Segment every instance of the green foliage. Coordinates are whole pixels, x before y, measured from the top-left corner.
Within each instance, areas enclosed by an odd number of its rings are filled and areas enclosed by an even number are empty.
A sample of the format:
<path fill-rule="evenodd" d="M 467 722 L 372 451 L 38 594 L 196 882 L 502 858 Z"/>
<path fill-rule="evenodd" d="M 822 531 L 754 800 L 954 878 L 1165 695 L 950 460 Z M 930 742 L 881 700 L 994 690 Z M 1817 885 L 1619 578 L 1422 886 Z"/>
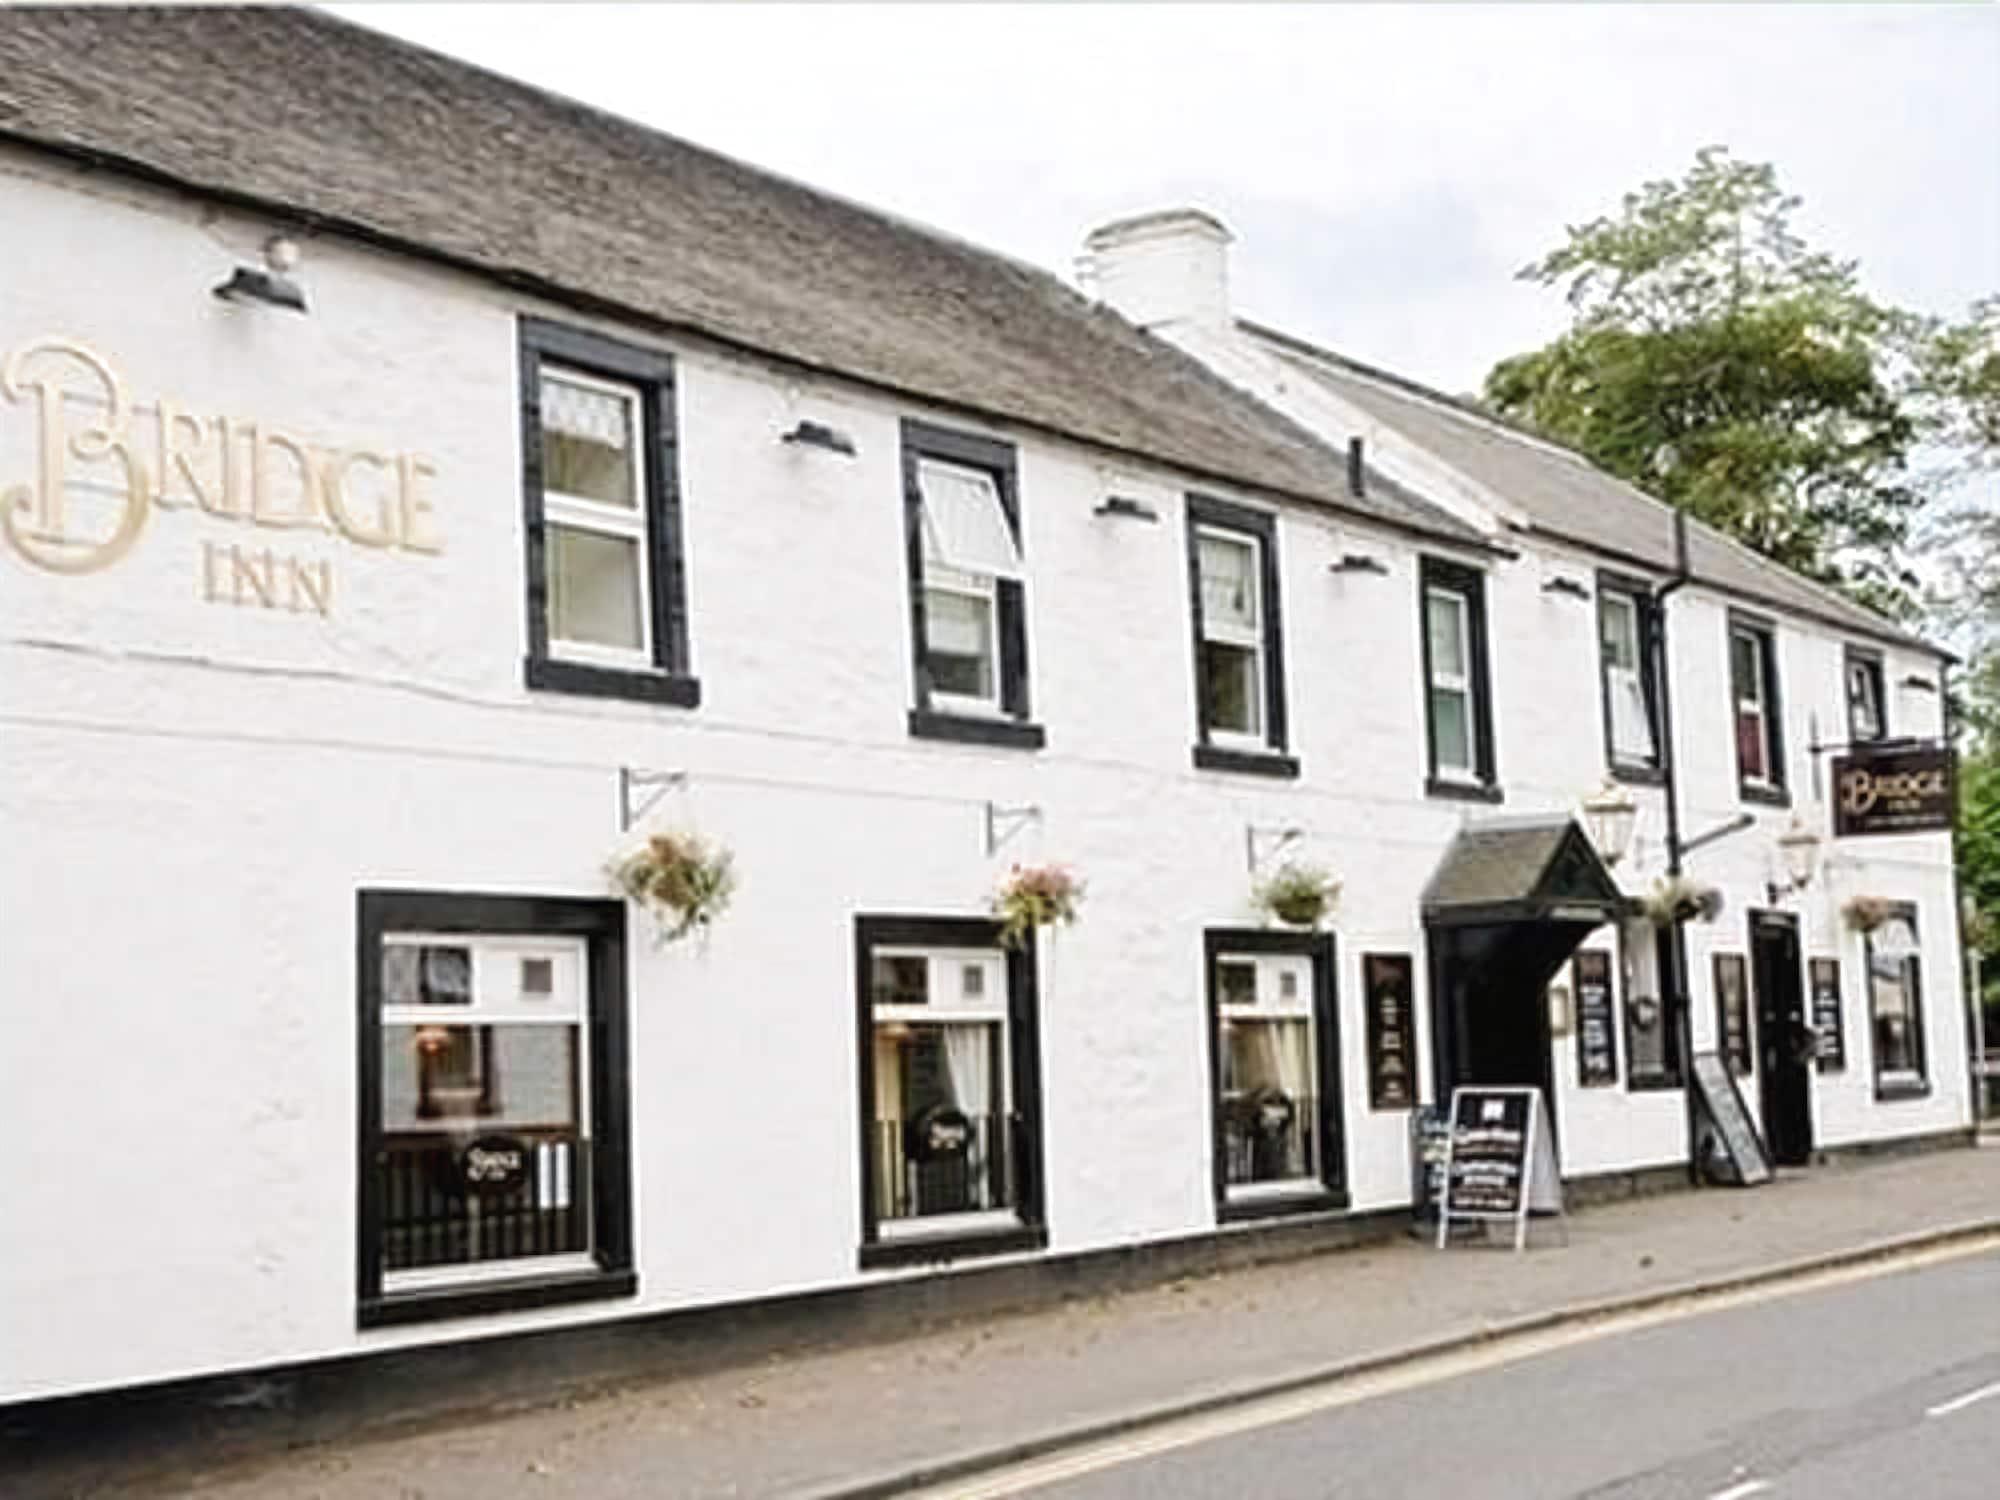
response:
<path fill-rule="evenodd" d="M 1962 894 L 1970 903 L 1974 917 L 1967 930 L 1967 944 L 1981 952 L 1986 1004 L 1991 1008 L 2000 1008 L 2000 742 L 1989 741 L 1962 761 L 1959 772 L 1960 821 L 1958 850 Z M 2000 1045 L 2000 1038 L 1989 1037 L 1989 1049 Z"/>
<path fill-rule="evenodd" d="M 1497 409 L 1577 449 L 1597 464 L 1801 572 L 1844 587 L 1865 602 L 1906 615 L 1915 607 L 1915 585 L 1903 552 L 1931 482 L 1912 463 L 1925 443 L 1991 444 L 2000 427 L 2000 301 L 1982 303 L 1965 323 L 1952 326 L 1874 301 L 1860 289 L 1855 265 L 1809 248 L 1791 229 L 1799 200 L 1784 193 L 1772 166 L 1735 161 L 1723 148 L 1708 148 L 1682 180 L 1650 182 L 1625 197 L 1618 213 L 1569 229 L 1567 243 L 1519 273 L 1523 279 L 1564 289 L 1573 325 L 1549 346 L 1501 361 L 1486 378 L 1486 397 Z"/>

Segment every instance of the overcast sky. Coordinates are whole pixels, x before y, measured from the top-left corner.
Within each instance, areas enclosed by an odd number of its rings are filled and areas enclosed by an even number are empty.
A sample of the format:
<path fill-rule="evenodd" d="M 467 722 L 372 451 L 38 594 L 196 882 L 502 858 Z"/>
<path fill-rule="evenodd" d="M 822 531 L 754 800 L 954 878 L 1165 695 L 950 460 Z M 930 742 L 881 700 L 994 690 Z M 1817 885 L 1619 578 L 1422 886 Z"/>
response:
<path fill-rule="evenodd" d="M 332 6 L 352 18 L 1067 274 L 1085 231 L 1112 216 L 1186 203 L 1210 208 L 1236 231 L 1232 268 L 1238 311 L 1454 390 L 1474 389 L 1494 359 L 1545 340 L 1563 321 L 1558 295 L 1513 281 L 1513 272 L 1646 178 L 1679 175 L 1705 143 L 1778 165 L 1817 244 L 1860 261 L 1871 290 L 1909 305 L 1949 314 L 2000 286 L 2000 7 L 1920 6 L 1049 6 Z"/>

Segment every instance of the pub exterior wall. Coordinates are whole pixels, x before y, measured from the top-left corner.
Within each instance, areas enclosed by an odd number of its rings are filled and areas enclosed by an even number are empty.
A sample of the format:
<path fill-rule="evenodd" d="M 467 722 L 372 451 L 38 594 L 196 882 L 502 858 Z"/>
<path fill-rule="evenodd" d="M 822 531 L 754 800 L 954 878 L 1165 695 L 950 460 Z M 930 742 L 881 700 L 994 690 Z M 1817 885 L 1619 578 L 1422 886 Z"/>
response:
<path fill-rule="evenodd" d="M 273 426 L 315 444 L 422 456 L 438 551 L 365 548 L 321 531 L 254 528 L 187 508 L 157 511 L 115 566 L 68 577 L 0 557 L 5 946 L 0 955 L 0 1111 L 23 1140 L 0 1180 L 0 1402 L 855 1283 L 903 1272 L 858 1272 L 854 913 L 975 914 L 1012 861 L 1061 859 L 1089 882 L 1083 921 L 1042 944 L 1042 1086 L 1052 1255 L 1212 1229 L 1202 929 L 1250 925 L 1245 826 L 1306 828 L 1300 851 L 1347 878 L 1336 925 L 1348 1182 L 1356 1211 L 1407 1202 L 1406 1115 L 1368 1110 L 1359 960 L 1370 951 L 1416 955 L 1418 1058 L 1429 1057 L 1418 895 L 1466 809 L 1423 798 L 1414 545 L 1356 523 L 1285 508 L 1279 526 L 1296 783 L 1195 772 L 1181 477 L 680 340 L 619 328 L 330 238 L 307 244 L 308 317 L 226 305 L 207 293 L 271 226 L 13 153 L 0 157 L 0 220 L 10 225 L 0 355 L 53 335 L 82 342 L 117 366 L 133 399 Z M 658 949 L 634 914 L 631 1083 L 637 1299 L 364 1332 L 355 1328 L 355 891 L 379 887 L 602 897 L 622 766 L 686 771 L 654 816 L 713 835 L 735 851 L 743 885 L 729 915 L 702 941 Z M 515 319 L 530 312 L 674 352 L 696 710 L 527 692 Z M 1039 754 L 912 741 L 897 433 L 914 415 L 1019 444 Z M 1967 1119 L 1947 862 L 1940 839 L 1876 840 L 1799 899 L 1809 955 L 1837 942 L 1849 976 L 1849 1074 L 1816 1090 L 1828 1143 L 1948 1128 Z M 1602 772 L 1590 610 L 1542 595 L 1533 558 L 1494 566 L 1491 598 L 1504 811 L 1568 810 Z M 1892 1111 L 1869 1096 L 1856 953 L 1829 913 L 1850 882 L 1908 893 L 1922 904 L 1934 1092 Z M 1692 825 L 1732 814 L 1719 601 L 1693 596 L 1674 615 Z M 1584 1173 L 1680 1160 L 1682 1097 L 1581 1089 L 1559 1043 L 1566 1167 Z M 203 544 L 279 551 L 331 569 L 327 614 L 206 600 Z M 1837 704 L 1836 644 L 1783 629 L 1795 782 L 1815 680 Z M 1737 933 L 1775 820 L 1711 856 L 1732 908 L 1695 946 Z M 0 402 L 0 490 L 31 480 L 36 451 L 28 404 Z M 981 844 L 985 804 L 1040 806 L 1041 821 L 992 857 Z M 852 434 L 851 461 L 777 442 L 803 416 Z M 1158 508 L 1153 527 L 1092 516 L 1111 485 Z M 1328 565 L 1358 543 L 1385 560 L 1387 576 L 1333 577 Z M 1703 1025 L 1706 957 L 1696 956 L 1696 1044 Z M 1640 793 L 1657 866 L 1658 799 Z"/>

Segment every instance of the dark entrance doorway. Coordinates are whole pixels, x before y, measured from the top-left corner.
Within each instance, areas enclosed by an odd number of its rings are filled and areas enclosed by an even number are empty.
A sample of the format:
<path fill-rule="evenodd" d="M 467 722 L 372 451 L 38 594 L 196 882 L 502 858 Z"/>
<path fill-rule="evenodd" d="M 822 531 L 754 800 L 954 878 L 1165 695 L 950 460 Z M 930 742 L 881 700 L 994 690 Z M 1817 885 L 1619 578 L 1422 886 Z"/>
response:
<path fill-rule="evenodd" d="M 1814 1037 L 1805 1008 L 1797 921 L 1788 914 L 1755 911 L 1750 915 L 1751 967 L 1757 1014 L 1759 1083 L 1764 1134 L 1775 1164 L 1804 1165 L 1810 1162 L 1813 1143 L 1810 1094 Z"/>
<path fill-rule="evenodd" d="M 1568 818 L 1474 824 L 1460 832 L 1425 891 L 1424 906 L 1430 961 L 1434 1101 L 1442 1107 L 1455 1087 L 1478 1085 L 1534 1086 L 1542 1090 L 1559 1137 L 1546 986 L 1588 933 L 1617 918 L 1625 901 L 1581 830 Z"/>

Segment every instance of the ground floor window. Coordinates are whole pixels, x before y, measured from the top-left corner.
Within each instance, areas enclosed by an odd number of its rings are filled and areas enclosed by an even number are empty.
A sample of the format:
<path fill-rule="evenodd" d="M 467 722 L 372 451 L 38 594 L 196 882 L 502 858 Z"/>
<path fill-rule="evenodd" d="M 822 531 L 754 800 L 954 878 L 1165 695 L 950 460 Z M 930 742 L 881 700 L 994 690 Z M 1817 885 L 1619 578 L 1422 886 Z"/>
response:
<path fill-rule="evenodd" d="M 983 919 L 879 917 L 856 919 L 862 1089 L 863 1264 L 874 1265 L 1045 1244 L 1039 1192 L 1040 1135 L 1033 948 L 1010 951 L 1000 945 L 997 924 Z"/>
<path fill-rule="evenodd" d="M 1901 906 L 1884 924 L 1864 936 L 1870 1028 L 1877 1094 L 1881 1096 L 1924 1092 L 1927 1088 L 1927 1066 L 1920 978 L 1920 959 L 1914 906 Z"/>
<path fill-rule="evenodd" d="M 1333 988 L 1333 947 L 1330 935 L 1260 931 L 1211 931 L 1206 938 L 1207 985 L 1211 1032 L 1215 1186 L 1219 1211 L 1225 1217 L 1327 1206 L 1342 1193 L 1344 1177 Z"/>
<path fill-rule="evenodd" d="M 364 892 L 361 897 L 360 1317 L 368 1325 L 631 1291 L 625 1148 L 623 909 L 619 903 L 401 892 Z"/>
<path fill-rule="evenodd" d="M 1634 1091 L 1682 1087 L 1681 1031 L 1676 1002 L 1671 928 L 1657 927 L 1643 917 L 1626 920 L 1619 928 L 1625 1016 L 1628 1088 Z"/>

